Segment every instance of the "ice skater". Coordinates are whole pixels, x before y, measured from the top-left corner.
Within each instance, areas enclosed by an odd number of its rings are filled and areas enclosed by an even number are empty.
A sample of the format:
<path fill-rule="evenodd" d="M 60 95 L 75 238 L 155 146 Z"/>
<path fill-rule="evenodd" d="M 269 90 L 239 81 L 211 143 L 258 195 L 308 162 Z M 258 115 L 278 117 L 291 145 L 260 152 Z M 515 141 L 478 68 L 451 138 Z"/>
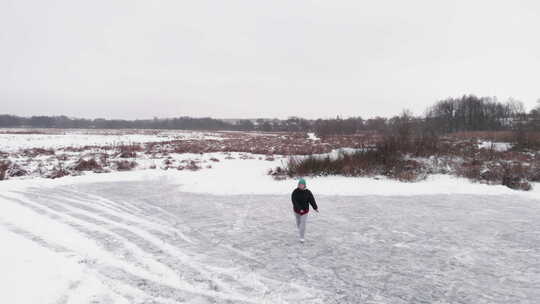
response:
<path fill-rule="evenodd" d="M 316 212 L 319 212 L 317 204 L 311 191 L 306 188 L 306 181 L 302 177 L 299 181 L 297 186 L 292 193 L 291 197 L 293 206 L 293 210 L 295 215 L 296 220 L 296 224 L 299 231 L 300 242 L 303 244 L 306 227 L 306 222 L 308 217 L 309 209 L 310 204 Z"/>

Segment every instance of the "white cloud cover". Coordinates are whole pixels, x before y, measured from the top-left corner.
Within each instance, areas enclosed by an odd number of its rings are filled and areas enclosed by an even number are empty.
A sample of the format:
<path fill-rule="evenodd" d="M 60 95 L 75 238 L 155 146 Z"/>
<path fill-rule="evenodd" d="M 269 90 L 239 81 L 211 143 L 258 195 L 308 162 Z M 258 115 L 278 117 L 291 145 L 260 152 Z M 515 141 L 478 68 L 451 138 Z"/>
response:
<path fill-rule="evenodd" d="M 390 1 L 155 1 L 66 1 L 7 0 L 0 3 L 0 98 L 2 112 L 21 115 L 48 114 L 64 114 L 82 117 L 131 118 L 168 117 L 182 115 L 234 118 L 303 116 L 312 117 L 394 115 L 406 107 L 418 113 L 438 99 L 467 93 L 523 100 L 529 109 L 540 96 L 537 91 L 536 78 L 540 65 L 540 42 L 535 36 L 540 24 L 538 14 L 540 7 L 537 1 Z"/>

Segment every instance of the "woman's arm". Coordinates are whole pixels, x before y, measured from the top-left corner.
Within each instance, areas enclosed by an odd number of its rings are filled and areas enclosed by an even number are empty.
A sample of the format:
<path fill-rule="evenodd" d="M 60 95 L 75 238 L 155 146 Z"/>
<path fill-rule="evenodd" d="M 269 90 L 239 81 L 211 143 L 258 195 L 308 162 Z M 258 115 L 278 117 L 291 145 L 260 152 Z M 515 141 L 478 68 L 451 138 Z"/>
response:
<path fill-rule="evenodd" d="M 313 208 L 314 210 L 318 211 L 318 207 L 316 203 L 315 199 L 311 191 L 307 190 L 309 191 L 309 202 Z"/>

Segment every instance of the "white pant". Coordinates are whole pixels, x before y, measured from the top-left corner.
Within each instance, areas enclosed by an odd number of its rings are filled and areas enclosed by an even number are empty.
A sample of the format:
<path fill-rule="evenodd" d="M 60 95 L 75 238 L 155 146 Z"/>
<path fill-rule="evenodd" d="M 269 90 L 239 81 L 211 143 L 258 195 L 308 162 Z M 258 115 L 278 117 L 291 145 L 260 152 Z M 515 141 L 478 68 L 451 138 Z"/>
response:
<path fill-rule="evenodd" d="M 301 215 L 295 212 L 296 224 L 299 231 L 299 235 L 301 239 L 303 239 L 305 234 L 307 218 L 308 218 L 308 213 Z"/>

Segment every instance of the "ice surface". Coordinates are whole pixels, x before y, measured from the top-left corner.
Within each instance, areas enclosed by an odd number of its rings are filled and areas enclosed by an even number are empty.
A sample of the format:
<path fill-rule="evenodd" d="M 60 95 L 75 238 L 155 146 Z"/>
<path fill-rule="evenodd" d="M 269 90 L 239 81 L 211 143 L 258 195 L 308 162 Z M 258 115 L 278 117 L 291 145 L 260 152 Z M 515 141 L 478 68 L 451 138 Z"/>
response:
<path fill-rule="evenodd" d="M 10 291 L 0 293 L 1 303 L 36 303 L 36 297 L 43 303 L 528 303 L 535 303 L 540 296 L 540 202 L 534 198 L 519 195 L 439 194 L 413 195 L 317 195 L 317 182 L 311 183 L 321 209 L 321 214 L 309 214 L 305 244 L 298 243 L 288 189 L 272 194 L 216 194 L 183 192 L 191 188 L 179 184 L 179 179 L 155 176 L 120 180 L 111 173 L 109 180 L 81 182 L 76 178 L 66 179 L 60 183 L 26 183 L 26 187 L 15 187 L 16 183 L 6 183 L 0 195 L 0 236 L 2 240 L 0 283 Z"/>

